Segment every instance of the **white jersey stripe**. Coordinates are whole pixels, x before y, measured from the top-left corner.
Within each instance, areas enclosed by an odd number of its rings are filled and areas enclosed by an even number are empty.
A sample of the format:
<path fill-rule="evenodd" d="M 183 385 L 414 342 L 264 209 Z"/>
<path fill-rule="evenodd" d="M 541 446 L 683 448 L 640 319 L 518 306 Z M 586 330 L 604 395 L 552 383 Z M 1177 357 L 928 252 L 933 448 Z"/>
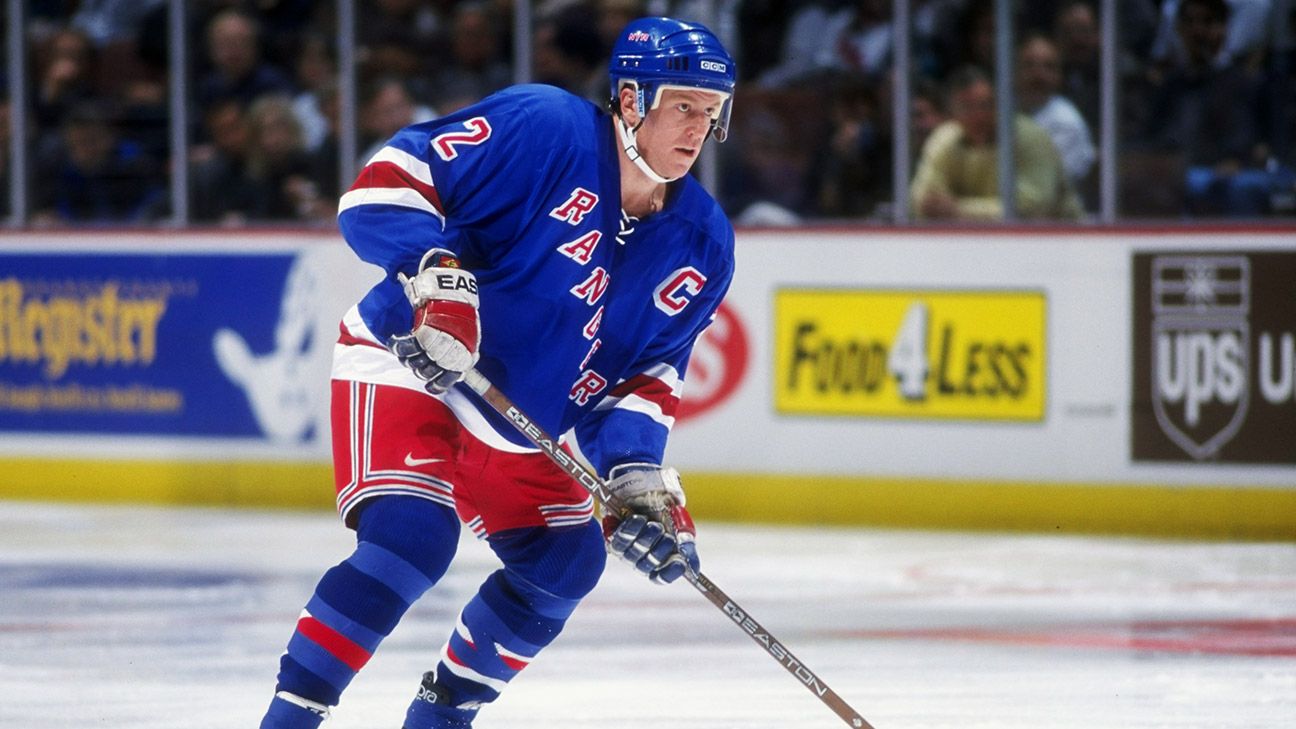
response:
<path fill-rule="evenodd" d="M 633 394 L 620 398 L 608 397 L 595 408 L 600 411 L 614 409 L 619 409 L 643 414 L 670 430 L 674 426 L 675 417 L 665 415 L 658 404 Z"/>
<path fill-rule="evenodd" d="M 338 506 L 341 517 L 345 521 L 349 513 L 355 506 L 368 497 L 382 495 L 407 495 L 426 499 L 447 507 L 453 509 L 454 505 L 453 499 L 445 498 L 421 488 L 407 487 L 373 486 L 356 492 L 351 498 L 344 502 L 340 501 Z"/>
<path fill-rule="evenodd" d="M 388 350 L 364 345 L 349 345 L 337 344 L 334 349 L 332 375 L 334 379 L 358 381 L 400 387 L 432 397 L 424 388 L 423 383 Z M 436 398 L 449 407 L 459 422 L 474 436 L 492 448 L 511 453 L 536 453 L 538 449 L 514 444 L 495 431 L 466 395 L 454 389 Z"/>
<path fill-rule="evenodd" d="M 404 151 L 390 146 L 384 146 L 366 162 L 366 167 L 378 162 L 389 162 L 404 170 L 419 181 L 431 187 L 436 187 L 431 174 L 430 166 L 424 161 L 415 157 Z"/>
<path fill-rule="evenodd" d="M 661 381 L 671 388 L 673 394 L 678 397 L 682 389 L 682 379 L 676 369 L 670 365 L 665 363 L 661 363 L 644 370 L 641 374 L 657 379 Z"/>
<path fill-rule="evenodd" d="M 359 313 L 358 305 L 352 305 L 344 314 L 342 320 L 342 326 L 350 336 L 361 340 L 370 342 L 381 347 L 384 346 L 370 330 Z"/>
<path fill-rule="evenodd" d="M 562 504 L 540 505 L 539 510 L 544 513 L 562 511 L 572 511 L 591 510 L 593 505 L 593 500 L 591 496 L 582 502 L 574 504 Z"/>
<path fill-rule="evenodd" d="M 338 214 L 359 205 L 379 204 L 392 205 L 420 210 L 431 214 L 437 218 L 444 228 L 445 220 L 441 212 L 419 192 L 411 188 L 357 188 L 344 193 L 339 200 Z"/>
<path fill-rule="evenodd" d="M 639 395 L 633 391 L 623 396 L 607 396 L 595 406 L 595 411 L 605 411 L 618 408 L 643 414 L 667 428 L 672 429 L 675 420 L 673 416 L 668 416 L 661 410 L 661 405 Z M 670 389 L 671 396 L 677 400 L 682 397 L 684 383 L 677 370 L 669 364 L 660 363 L 644 370 L 638 375 L 655 379 Z M 618 385 L 626 381 L 622 380 Z"/>

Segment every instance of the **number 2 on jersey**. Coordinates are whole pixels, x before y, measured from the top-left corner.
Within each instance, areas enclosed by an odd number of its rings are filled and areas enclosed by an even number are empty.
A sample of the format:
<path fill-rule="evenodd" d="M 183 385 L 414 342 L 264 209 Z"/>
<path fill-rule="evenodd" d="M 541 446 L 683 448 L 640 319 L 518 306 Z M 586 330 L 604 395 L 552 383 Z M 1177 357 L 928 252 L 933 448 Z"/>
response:
<path fill-rule="evenodd" d="M 432 139 L 431 145 L 441 159 L 448 162 L 458 157 L 459 152 L 456 146 L 461 145 L 476 146 L 481 144 L 491 137 L 492 130 L 486 118 L 478 116 L 467 120 L 462 124 L 468 131 L 462 132 L 456 131 L 443 133 Z"/>

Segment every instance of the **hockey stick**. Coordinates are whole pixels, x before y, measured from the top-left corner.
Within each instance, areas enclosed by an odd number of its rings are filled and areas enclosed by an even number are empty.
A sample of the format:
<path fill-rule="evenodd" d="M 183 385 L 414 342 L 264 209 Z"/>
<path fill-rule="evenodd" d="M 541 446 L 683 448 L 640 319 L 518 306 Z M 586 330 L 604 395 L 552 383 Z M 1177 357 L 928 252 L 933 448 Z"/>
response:
<path fill-rule="evenodd" d="M 856 729 L 875 729 L 871 725 L 774 637 L 702 573 L 687 569 L 685 576 L 690 583 L 845 722 Z M 610 503 L 610 495 L 602 479 L 561 448 L 557 439 L 552 437 L 515 406 L 513 402 L 475 368 L 465 372 L 464 382 L 507 420 L 533 444 L 586 489 L 605 507 Z"/>

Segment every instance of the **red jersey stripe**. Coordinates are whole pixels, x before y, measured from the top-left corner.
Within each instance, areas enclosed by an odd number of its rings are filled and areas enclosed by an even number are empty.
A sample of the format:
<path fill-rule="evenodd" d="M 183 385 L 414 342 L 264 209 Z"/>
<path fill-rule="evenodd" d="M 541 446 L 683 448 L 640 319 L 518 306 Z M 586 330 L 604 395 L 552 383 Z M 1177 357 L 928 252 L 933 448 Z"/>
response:
<path fill-rule="evenodd" d="M 418 179 L 412 174 L 392 161 L 379 160 L 367 165 L 361 172 L 350 189 L 355 190 L 369 188 L 411 188 L 431 203 L 434 208 L 444 216 L 445 212 L 435 187 Z"/>
<path fill-rule="evenodd" d="M 357 337 L 352 334 L 342 325 L 337 343 L 344 345 L 362 345 L 385 350 L 385 348 L 378 344 L 368 340 Z"/>
<path fill-rule="evenodd" d="M 629 378 L 612 389 L 610 396 L 619 398 L 633 395 L 657 405 L 665 416 L 673 418 L 679 403 L 679 399 L 668 384 L 659 379 L 643 374 Z"/>

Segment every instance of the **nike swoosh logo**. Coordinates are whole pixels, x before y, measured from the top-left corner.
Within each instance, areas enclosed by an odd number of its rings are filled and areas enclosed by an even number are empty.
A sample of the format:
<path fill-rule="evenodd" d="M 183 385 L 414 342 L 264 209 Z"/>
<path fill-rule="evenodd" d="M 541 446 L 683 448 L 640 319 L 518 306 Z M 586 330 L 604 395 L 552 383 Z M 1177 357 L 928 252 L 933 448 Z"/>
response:
<path fill-rule="evenodd" d="M 406 465 L 412 467 L 416 467 L 445 461 L 445 459 L 436 458 L 418 459 L 414 458 L 412 453 L 407 453 L 404 460 Z"/>

